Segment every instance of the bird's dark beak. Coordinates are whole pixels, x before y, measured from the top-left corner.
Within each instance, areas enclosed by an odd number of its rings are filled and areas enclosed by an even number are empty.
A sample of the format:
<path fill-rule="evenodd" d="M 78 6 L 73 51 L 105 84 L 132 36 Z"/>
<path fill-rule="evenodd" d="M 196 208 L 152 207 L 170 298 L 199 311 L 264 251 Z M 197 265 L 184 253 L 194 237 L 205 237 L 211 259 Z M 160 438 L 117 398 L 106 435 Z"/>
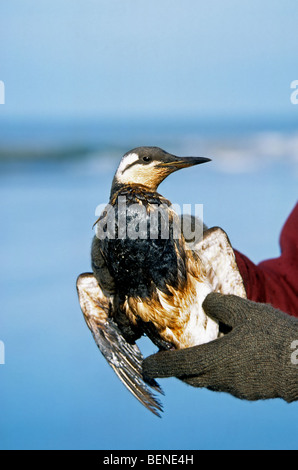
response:
<path fill-rule="evenodd" d="M 177 157 L 173 155 L 169 155 L 167 160 L 162 162 L 159 166 L 165 168 L 167 168 L 170 172 L 178 170 L 184 168 L 204 163 L 211 161 L 211 159 L 210 158 L 202 157 Z"/>

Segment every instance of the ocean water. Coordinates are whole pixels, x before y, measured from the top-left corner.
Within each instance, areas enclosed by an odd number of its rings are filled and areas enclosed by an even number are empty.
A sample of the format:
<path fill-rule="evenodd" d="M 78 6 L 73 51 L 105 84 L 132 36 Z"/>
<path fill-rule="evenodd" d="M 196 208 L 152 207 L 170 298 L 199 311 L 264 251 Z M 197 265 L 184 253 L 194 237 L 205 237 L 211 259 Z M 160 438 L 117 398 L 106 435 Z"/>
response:
<path fill-rule="evenodd" d="M 121 155 L 131 148 L 141 145 L 157 145 L 177 154 L 212 156 L 212 163 L 172 174 L 160 187 L 160 192 L 173 202 L 180 204 L 204 204 L 204 221 L 209 226 L 219 225 L 227 231 L 233 245 L 256 262 L 279 255 L 279 234 L 284 222 L 297 201 L 298 173 L 298 133 L 293 126 L 271 125 L 208 127 L 187 123 L 164 126 L 152 125 L 118 126 L 116 131 L 108 122 L 104 126 L 75 124 L 64 127 L 20 123 L 17 129 L 8 124 L 1 127 L 0 168 L 0 256 L 1 262 L 0 281 L 1 289 L 0 340 L 5 344 L 5 365 L 0 365 L 0 449 L 251 449 L 298 448 L 297 404 L 288 405 L 280 400 L 250 403 L 223 394 L 190 388 L 174 378 L 159 381 L 166 395 L 162 399 L 164 410 L 161 420 L 152 415 L 130 395 L 101 356 L 84 322 L 77 299 L 75 284 L 77 275 L 90 270 L 90 248 L 96 205 L 108 201 L 111 181 Z M 139 344 L 145 356 L 157 349 L 145 338 Z"/>

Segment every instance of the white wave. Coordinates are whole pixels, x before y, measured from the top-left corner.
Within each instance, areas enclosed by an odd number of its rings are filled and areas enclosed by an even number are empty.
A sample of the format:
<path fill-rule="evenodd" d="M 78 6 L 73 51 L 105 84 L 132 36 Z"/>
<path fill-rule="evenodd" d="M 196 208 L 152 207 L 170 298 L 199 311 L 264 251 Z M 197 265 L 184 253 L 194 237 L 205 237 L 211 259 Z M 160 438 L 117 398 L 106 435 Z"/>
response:
<path fill-rule="evenodd" d="M 199 148 L 204 147 L 204 154 L 209 155 L 216 161 L 216 170 L 227 173 L 244 173 L 251 172 L 280 163 L 289 165 L 298 176 L 298 133 L 291 134 L 272 132 L 261 132 L 245 136 L 230 138 L 196 140 L 197 141 L 188 142 L 185 147 L 193 152 L 194 147 Z"/>
<path fill-rule="evenodd" d="M 169 143 L 158 143 L 165 148 L 165 150 L 181 155 L 203 155 L 213 158 L 211 159 L 217 164 L 211 167 L 216 171 L 225 173 L 236 174 L 257 172 L 278 164 L 287 165 L 292 172 L 298 176 L 298 133 L 264 132 L 255 132 L 244 136 L 222 137 L 203 137 L 196 135 L 185 136 L 174 138 L 169 148 Z M 76 161 L 73 170 L 85 175 L 100 174 L 104 175 L 114 173 L 120 160 L 122 153 L 114 149 L 110 150 L 106 149 L 89 153 L 86 158 Z"/>

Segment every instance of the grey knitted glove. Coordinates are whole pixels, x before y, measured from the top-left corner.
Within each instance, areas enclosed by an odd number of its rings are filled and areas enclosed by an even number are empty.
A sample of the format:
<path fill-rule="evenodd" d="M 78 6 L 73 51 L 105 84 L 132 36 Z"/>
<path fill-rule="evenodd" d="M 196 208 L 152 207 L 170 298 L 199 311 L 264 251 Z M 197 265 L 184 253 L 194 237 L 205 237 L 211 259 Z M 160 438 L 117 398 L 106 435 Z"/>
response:
<path fill-rule="evenodd" d="M 207 387 L 209 390 L 227 392 L 239 398 L 250 400 L 266 399 L 279 397 L 289 402 L 298 400 L 298 366 L 297 362 L 298 336 L 298 320 L 266 304 L 257 303 L 231 295 L 225 295 L 212 293 L 208 295 L 203 304 L 204 311 L 211 317 L 232 328 L 226 335 L 210 343 L 181 350 L 173 350 L 160 352 L 144 360 L 143 365 L 144 376 L 151 378 L 176 376 L 194 387 Z"/>

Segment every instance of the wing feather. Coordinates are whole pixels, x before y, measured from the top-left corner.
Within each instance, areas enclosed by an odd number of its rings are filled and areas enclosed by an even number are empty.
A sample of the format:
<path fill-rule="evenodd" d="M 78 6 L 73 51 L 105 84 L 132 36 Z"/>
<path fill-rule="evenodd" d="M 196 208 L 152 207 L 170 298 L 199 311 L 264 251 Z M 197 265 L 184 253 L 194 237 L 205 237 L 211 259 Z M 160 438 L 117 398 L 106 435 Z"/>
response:
<path fill-rule="evenodd" d="M 114 320 L 110 317 L 110 308 L 109 299 L 105 296 L 93 274 L 89 273 L 79 275 L 77 282 L 77 287 L 80 304 L 87 324 L 99 349 L 111 367 L 130 392 L 148 409 L 156 415 L 160 416 L 158 411 L 162 411 L 162 407 L 147 385 L 147 384 L 156 391 L 162 393 L 161 389 L 155 380 L 149 380 L 145 383 L 142 372 L 142 365 L 143 357 L 141 352 L 136 344 L 131 344 L 126 341 Z"/>

